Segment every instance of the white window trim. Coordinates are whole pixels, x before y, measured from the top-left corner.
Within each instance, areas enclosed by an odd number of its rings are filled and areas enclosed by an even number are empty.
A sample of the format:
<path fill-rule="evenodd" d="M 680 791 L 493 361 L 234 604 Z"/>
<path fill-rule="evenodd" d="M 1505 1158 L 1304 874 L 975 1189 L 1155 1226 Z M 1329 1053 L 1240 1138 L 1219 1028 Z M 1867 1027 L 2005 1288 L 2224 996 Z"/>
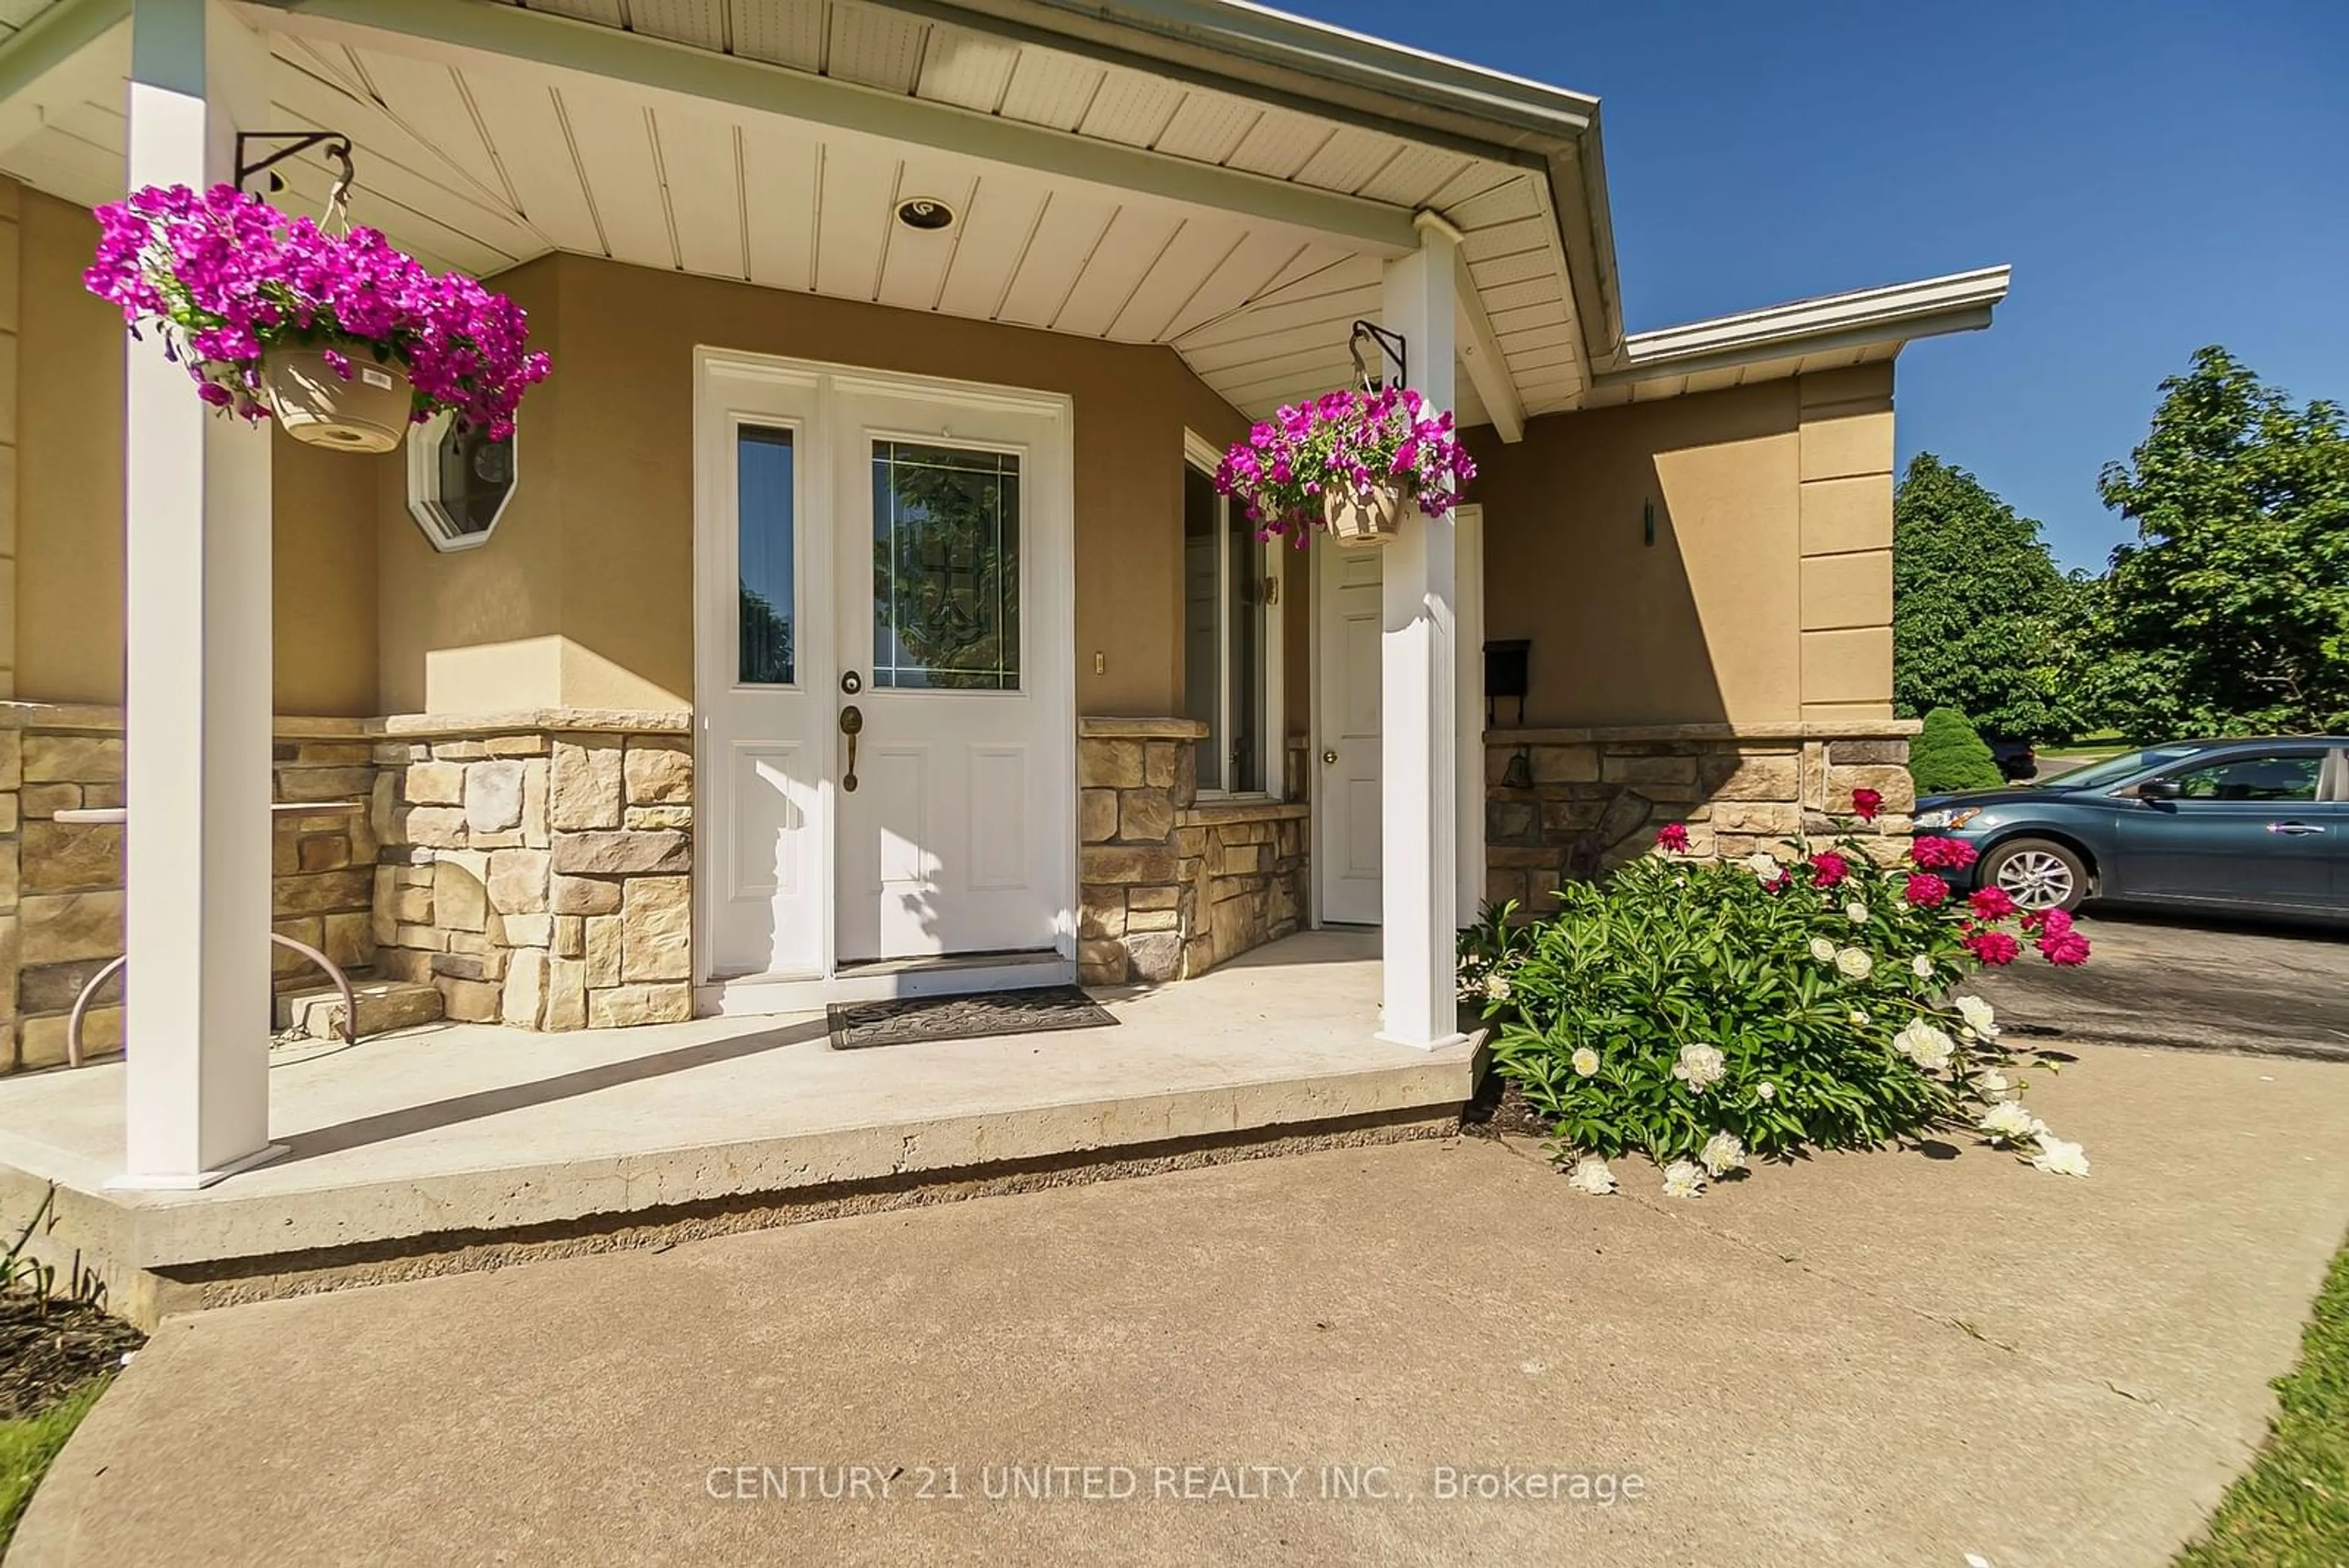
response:
<path fill-rule="evenodd" d="M 477 533 L 460 533 L 455 529 L 448 507 L 436 492 L 439 477 L 439 445 L 453 423 L 454 416 L 445 410 L 409 430 L 405 445 L 408 461 L 407 509 L 412 520 L 439 553 L 458 553 L 487 545 L 510 506 L 519 487 L 519 430 L 509 441 L 514 476 L 487 526 Z"/>
<path fill-rule="evenodd" d="M 1284 616 L 1287 608 L 1285 589 L 1278 587 L 1264 610 L 1262 671 L 1265 788 L 1248 792 L 1201 786 L 1195 791 L 1198 800 L 1237 803 L 1285 801 L 1288 744 L 1283 707 L 1285 678 Z M 1227 736 L 1231 732 L 1230 683 L 1225 663 L 1229 655 L 1231 599 L 1227 553 L 1218 549 L 1218 625 L 1217 733 Z M 1213 476 L 1222 459 L 1224 451 L 1189 429 L 1185 430 L 1185 463 Z M 1266 579 L 1276 586 L 1282 582 L 1282 550 L 1290 547 L 1280 538 L 1258 543 Z M 1232 503 L 1229 497 L 1218 495 L 1219 527 L 1228 530 Z"/>

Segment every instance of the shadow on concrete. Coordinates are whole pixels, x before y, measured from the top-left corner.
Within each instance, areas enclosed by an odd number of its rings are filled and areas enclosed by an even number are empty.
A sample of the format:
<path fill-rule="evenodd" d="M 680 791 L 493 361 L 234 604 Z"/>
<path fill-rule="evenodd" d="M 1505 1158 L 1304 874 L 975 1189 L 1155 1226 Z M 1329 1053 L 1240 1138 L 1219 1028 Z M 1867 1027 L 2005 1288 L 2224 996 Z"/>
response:
<path fill-rule="evenodd" d="M 287 1153 L 273 1164 L 279 1167 L 337 1152 L 762 1054 L 769 1051 L 825 1039 L 828 1027 L 820 1016 L 768 1031 L 730 1037 L 586 1067 L 544 1078 L 476 1092 L 356 1119 L 283 1137 Z"/>

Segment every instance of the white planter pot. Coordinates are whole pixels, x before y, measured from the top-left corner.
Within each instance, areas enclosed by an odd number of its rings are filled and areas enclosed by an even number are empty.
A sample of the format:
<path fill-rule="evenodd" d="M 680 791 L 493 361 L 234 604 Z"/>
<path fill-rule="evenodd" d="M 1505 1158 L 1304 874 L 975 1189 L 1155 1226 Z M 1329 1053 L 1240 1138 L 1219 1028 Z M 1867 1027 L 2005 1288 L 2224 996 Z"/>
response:
<path fill-rule="evenodd" d="M 326 348 L 285 348 L 267 351 L 260 369 L 264 394 L 279 423 L 296 440 L 334 450 L 367 453 L 386 452 L 398 447 L 409 427 L 411 407 L 410 379 L 398 364 L 378 364 L 367 349 L 357 347 L 346 353 L 351 374 L 347 380 L 326 361 Z"/>
<path fill-rule="evenodd" d="M 1398 534 L 1404 493 L 1401 484 L 1381 484 L 1366 493 L 1337 488 L 1324 492 L 1324 529 L 1341 547 L 1352 548 L 1382 546 Z"/>

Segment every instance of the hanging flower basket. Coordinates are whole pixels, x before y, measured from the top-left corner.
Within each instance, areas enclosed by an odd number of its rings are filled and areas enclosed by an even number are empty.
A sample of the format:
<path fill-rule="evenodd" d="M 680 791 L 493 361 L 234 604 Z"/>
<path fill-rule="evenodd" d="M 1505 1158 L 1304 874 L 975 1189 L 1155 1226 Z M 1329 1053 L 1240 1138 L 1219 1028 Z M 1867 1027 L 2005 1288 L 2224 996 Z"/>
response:
<path fill-rule="evenodd" d="M 1390 481 L 1360 492 L 1348 487 L 1326 488 L 1323 496 L 1323 526 L 1336 544 L 1347 547 L 1380 546 L 1397 535 L 1405 498 L 1402 485 Z"/>
<path fill-rule="evenodd" d="M 1232 445 L 1217 469 L 1216 485 L 1223 493 L 1240 499 L 1262 538 L 1288 535 L 1300 547 L 1317 527 L 1347 547 L 1374 546 L 1396 536 L 1408 500 L 1432 519 L 1446 516 L 1458 503 L 1460 487 L 1475 477 L 1475 464 L 1457 441 L 1450 412 L 1431 418 L 1416 389 L 1390 388 L 1376 391 L 1337 389 L 1308 403 L 1281 408 L 1273 420 L 1256 424 L 1247 441 Z"/>
<path fill-rule="evenodd" d="M 371 228 L 341 229 L 341 186 L 325 227 L 305 217 L 290 219 L 259 199 L 223 183 L 201 195 L 184 186 L 147 187 L 96 211 L 102 234 L 84 286 L 120 308 L 134 338 L 159 330 L 167 357 L 184 364 L 203 401 L 251 421 L 275 418 L 295 439 L 340 451 L 379 453 L 398 445 L 408 425 L 446 411 L 463 428 L 483 427 L 494 440 L 509 435 L 522 395 L 549 372 L 547 355 L 527 351 L 527 315 L 510 300 L 460 274 L 435 275 Z"/>
<path fill-rule="evenodd" d="M 413 410 L 413 386 L 405 369 L 396 362 L 378 364 L 354 345 L 336 349 L 285 347 L 267 349 L 261 358 L 261 388 L 272 413 L 289 434 L 308 443 L 360 452 L 387 452 L 400 444 Z"/>

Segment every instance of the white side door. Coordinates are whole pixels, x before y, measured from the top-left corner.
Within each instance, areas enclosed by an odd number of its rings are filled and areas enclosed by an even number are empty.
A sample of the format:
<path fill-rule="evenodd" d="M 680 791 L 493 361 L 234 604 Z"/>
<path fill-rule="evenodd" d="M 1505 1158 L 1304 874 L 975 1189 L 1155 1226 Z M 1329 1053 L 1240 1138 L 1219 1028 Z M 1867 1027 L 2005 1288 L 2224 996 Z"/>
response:
<path fill-rule="evenodd" d="M 1317 668 L 1319 744 L 1314 857 L 1320 896 L 1319 917 L 1324 922 L 1373 924 L 1382 921 L 1381 780 L 1381 753 L 1382 552 L 1375 548 L 1345 550 L 1317 538 Z M 1485 889 L 1483 531 L 1481 507 L 1464 504 L 1455 511 L 1456 718 L 1459 732 L 1455 756 L 1460 877 L 1459 917 L 1464 925 L 1475 919 Z"/>
<path fill-rule="evenodd" d="M 814 522 L 828 513 L 832 465 L 825 458 L 817 374 L 726 359 L 706 363 L 698 379 L 698 491 L 703 514 L 698 534 L 701 879 L 706 973 L 714 978 L 758 975 L 815 977 L 823 973 L 828 828 L 828 538 Z"/>
<path fill-rule="evenodd" d="M 1374 548 L 1343 549 L 1318 537 L 1309 546 L 1316 555 L 1319 645 L 1316 660 L 1320 753 L 1317 758 L 1314 864 L 1318 868 L 1320 918 L 1324 922 L 1376 924 L 1382 919 L 1381 779 L 1382 615 L 1381 552 Z"/>
<path fill-rule="evenodd" d="M 852 774 L 846 729 L 838 735 L 836 963 L 921 956 L 1050 950 L 1073 935 L 1073 723 L 1066 688 L 1073 680 L 1068 423 L 1063 406 L 840 376 L 834 382 L 836 687 L 825 719 L 838 729 L 849 708 L 858 711 Z"/>

